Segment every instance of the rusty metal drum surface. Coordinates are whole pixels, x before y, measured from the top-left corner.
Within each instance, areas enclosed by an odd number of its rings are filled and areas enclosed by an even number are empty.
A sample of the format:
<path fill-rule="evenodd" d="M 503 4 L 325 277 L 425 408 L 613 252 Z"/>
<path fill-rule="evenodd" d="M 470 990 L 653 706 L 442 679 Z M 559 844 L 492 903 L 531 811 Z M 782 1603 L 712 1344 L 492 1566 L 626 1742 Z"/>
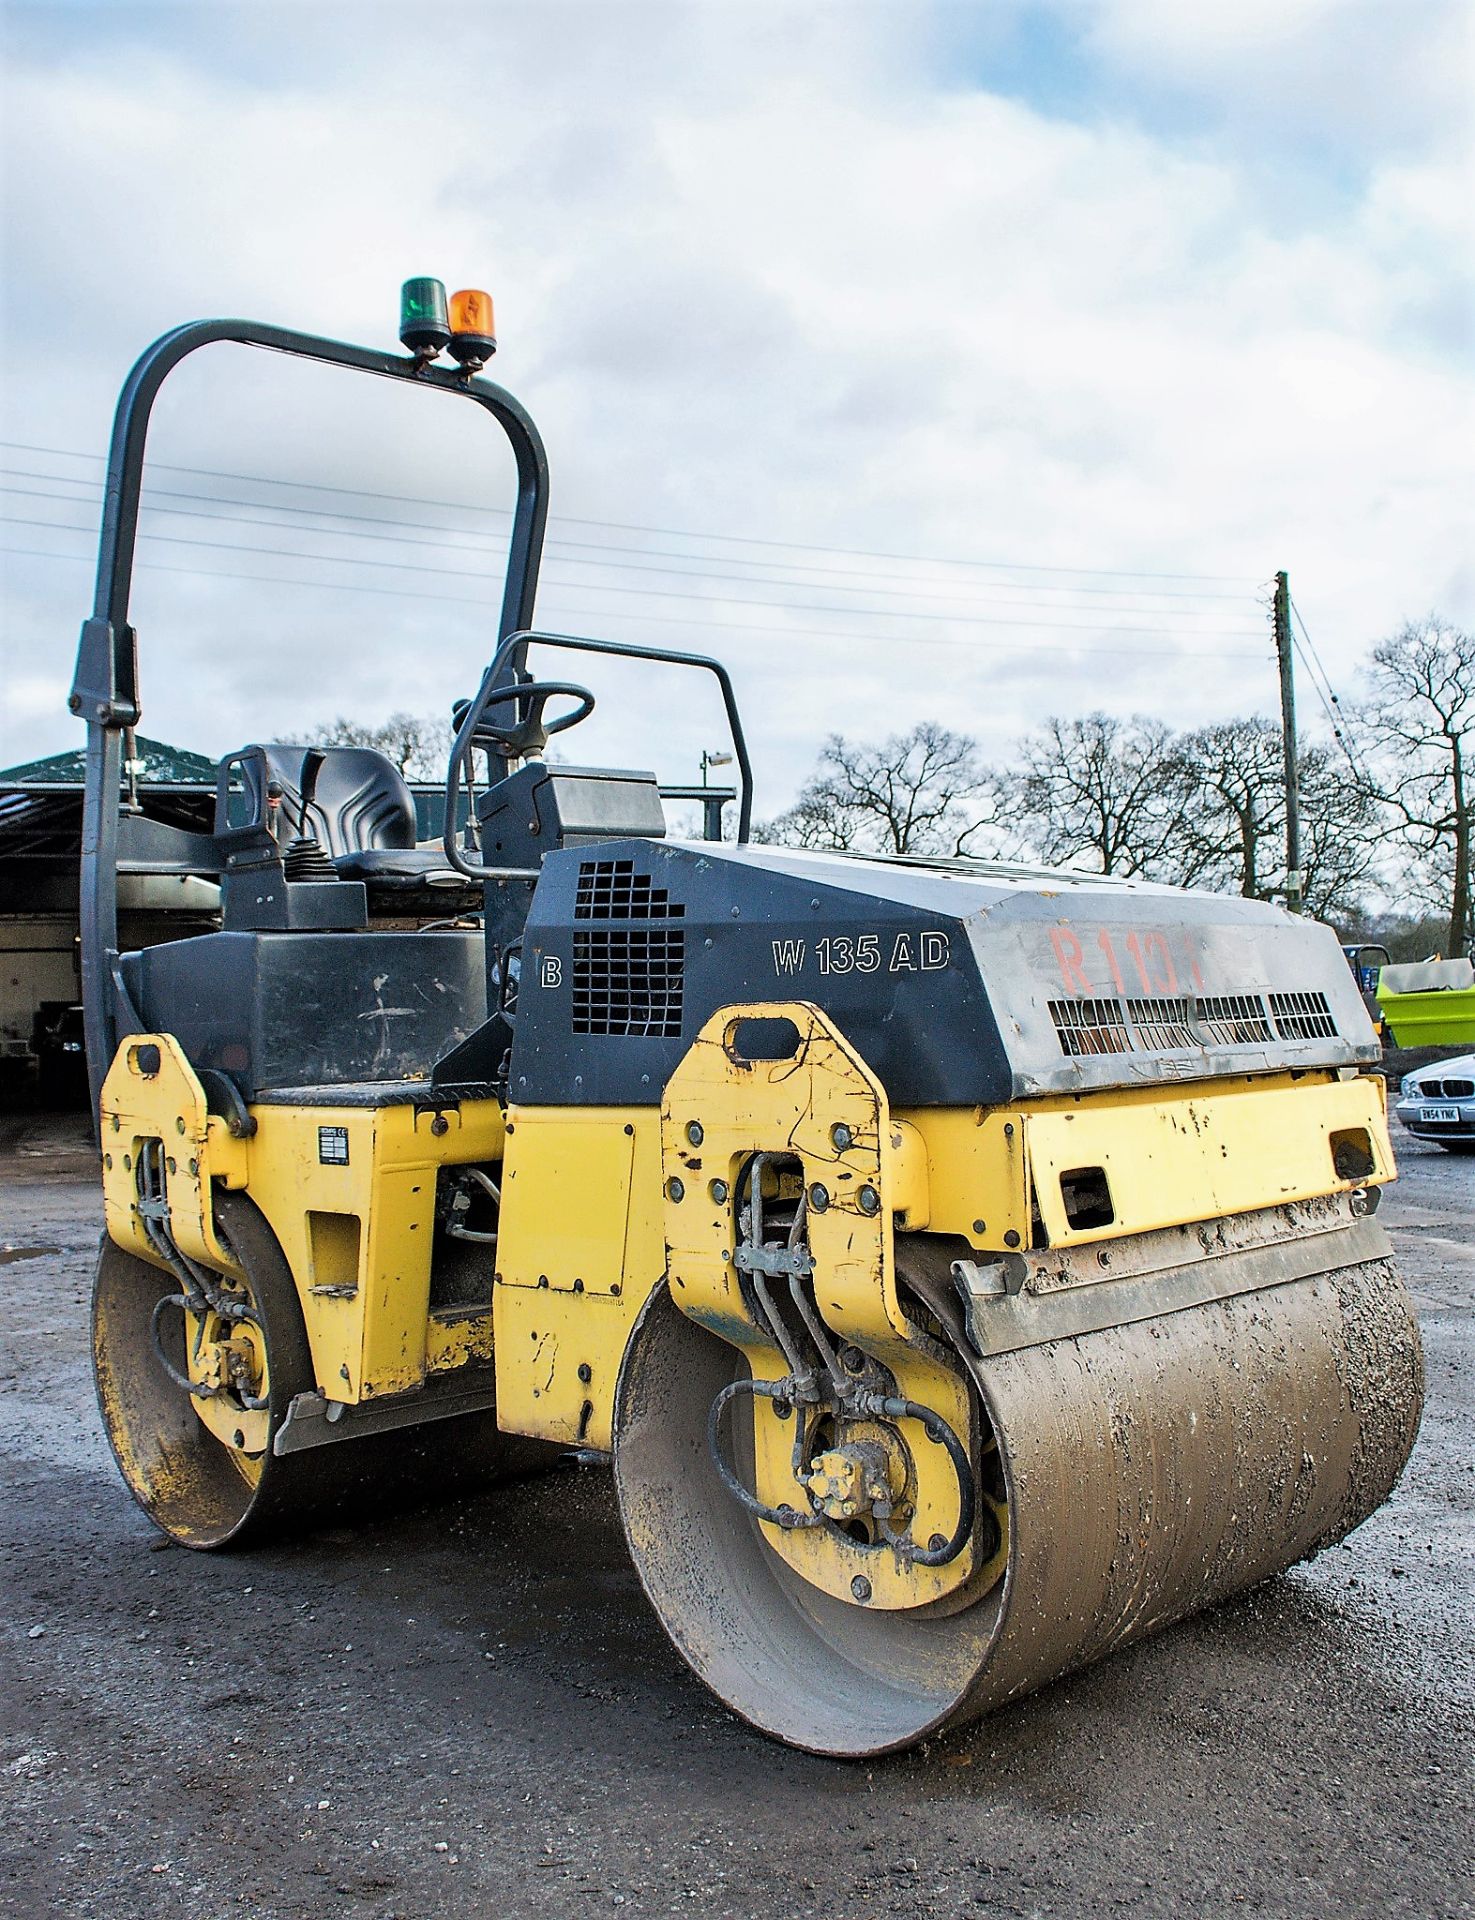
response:
<path fill-rule="evenodd" d="M 615 1474 L 627 1539 L 645 1588 L 674 1642 L 701 1677 L 741 1716 L 788 1743 L 819 1753 L 858 1757 L 902 1747 L 942 1725 L 982 1713 L 1291 1565 L 1343 1537 L 1387 1498 L 1412 1449 L 1423 1401 L 1422 1355 L 1411 1303 L 1390 1258 L 1380 1257 L 1134 1322 L 968 1362 L 999 1443 L 1009 1501 L 1010 1539 L 1005 1577 L 988 1592 L 908 1612 L 874 1613 L 819 1593 L 782 1564 L 721 1486 L 703 1443 L 707 1407 L 733 1373 L 733 1350 L 685 1319 L 661 1292 L 654 1296 L 626 1362 L 617 1414 Z"/>

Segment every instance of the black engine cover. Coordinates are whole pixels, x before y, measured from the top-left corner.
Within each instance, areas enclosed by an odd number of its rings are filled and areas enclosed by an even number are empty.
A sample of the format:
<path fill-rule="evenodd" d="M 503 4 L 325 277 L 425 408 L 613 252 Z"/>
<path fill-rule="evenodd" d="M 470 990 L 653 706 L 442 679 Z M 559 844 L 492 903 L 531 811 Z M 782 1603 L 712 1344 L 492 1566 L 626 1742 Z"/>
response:
<path fill-rule="evenodd" d="M 549 853 L 536 888 L 523 949 L 509 1092 L 513 1101 L 545 1104 L 653 1104 L 707 1016 L 726 1003 L 791 999 L 819 1003 L 867 1059 L 897 1106 L 998 1104 L 1035 1095 L 1293 1067 L 1348 1065 L 1377 1058 L 1377 1042 L 1333 933 L 1264 903 L 1085 875 L 970 863 L 887 861 L 766 847 L 633 840 Z"/>

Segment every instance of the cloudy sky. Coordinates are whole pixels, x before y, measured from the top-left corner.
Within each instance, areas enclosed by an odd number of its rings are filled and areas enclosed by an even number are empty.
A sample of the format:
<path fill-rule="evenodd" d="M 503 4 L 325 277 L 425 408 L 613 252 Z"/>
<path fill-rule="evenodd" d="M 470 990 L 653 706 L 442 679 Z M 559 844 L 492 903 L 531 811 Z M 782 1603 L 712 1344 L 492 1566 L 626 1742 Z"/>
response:
<path fill-rule="evenodd" d="M 974 5 L 595 0 L 419 9 L 335 0 L 170 6 L 6 2 L 4 17 L 4 345 L 0 765 L 74 743 L 64 698 L 89 577 L 111 403 L 136 352 L 180 319 L 232 312 L 389 347 L 400 279 L 417 272 L 493 290 L 502 346 L 491 371 L 530 405 L 550 445 L 554 521 L 539 610 L 543 625 L 720 652 L 736 673 L 768 811 L 787 800 L 830 729 L 870 738 L 928 717 L 974 732 L 996 753 L 1044 713 L 1151 711 L 1180 726 L 1274 705 L 1265 583 L 1282 566 L 1333 686 L 1348 695 L 1366 647 L 1410 614 L 1473 620 L 1470 0 L 974 0 Z M 212 348 L 176 375 L 157 413 L 134 611 L 144 654 L 145 733 L 209 752 L 304 733 L 333 712 L 439 711 L 472 685 L 492 639 L 510 463 L 475 408 L 238 349 Z M 709 694 L 674 676 L 589 672 L 603 700 L 577 751 L 686 778 L 722 734 Z"/>

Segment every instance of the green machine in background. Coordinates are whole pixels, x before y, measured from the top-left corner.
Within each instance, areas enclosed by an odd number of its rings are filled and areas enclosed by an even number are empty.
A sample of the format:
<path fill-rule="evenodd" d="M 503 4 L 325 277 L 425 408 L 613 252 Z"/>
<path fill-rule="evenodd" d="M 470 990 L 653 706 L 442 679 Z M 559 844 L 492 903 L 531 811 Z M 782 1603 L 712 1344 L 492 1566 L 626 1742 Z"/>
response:
<path fill-rule="evenodd" d="M 1396 1045 L 1403 1048 L 1451 1045 L 1475 1045 L 1475 964 L 1469 957 L 1381 967 L 1375 996 Z"/>

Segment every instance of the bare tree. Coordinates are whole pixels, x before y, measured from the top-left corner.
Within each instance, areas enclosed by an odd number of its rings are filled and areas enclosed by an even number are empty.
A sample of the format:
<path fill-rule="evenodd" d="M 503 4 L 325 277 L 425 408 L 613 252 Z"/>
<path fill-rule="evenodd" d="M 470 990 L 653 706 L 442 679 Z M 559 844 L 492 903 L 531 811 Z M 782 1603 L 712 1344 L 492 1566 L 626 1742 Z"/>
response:
<path fill-rule="evenodd" d="M 834 784 L 816 774 L 805 784 L 792 806 L 769 821 L 756 823 L 752 835 L 756 841 L 822 851 L 847 851 L 856 845 L 857 836 L 865 823 L 844 805 Z"/>
<path fill-rule="evenodd" d="M 1178 863 L 1180 872 L 1191 872 L 1196 883 L 1254 898 L 1266 897 L 1281 885 L 1284 871 L 1285 798 L 1282 741 L 1279 727 L 1261 716 L 1227 721 L 1184 736 L 1180 748 L 1198 783 L 1185 808 L 1183 829 L 1187 853 Z M 1302 743 L 1298 750 L 1302 806 L 1303 897 L 1308 911 L 1319 917 L 1355 915 L 1375 857 L 1378 810 L 1365 784 L 1350 766 L 1321 747 Z"/>
<path fill-rule="evenodd" d="M 1150 717 L 1123 721 L 1099 713 L 1078 719 L 1053 718 L 1020 745 L 1017 769 L 1000 776 L 981 767 L 975 741 L 929 723 L 873 746 L 831 736 L 814 773 L 788 811 L 756 829 L 754 838 L 807 848 L 917 854 L 1029 853 L 1052 865 L 1078 864 L 1105 873 L 1267 897 L 1283 880 L 1285 800 L 1280 730 L 1263 717 L 1237 720 L 1181 736 Z M 1377 847 L 1377 804 L 1365 784 L 1318 746 L 1301 746 L 1303 864 L 1307 907 L 1318 916 L 1349 918 L 1357 914 Z"/>
<path fill-rule="evenodd" d="M 377 725 L 341 716 L 316 730 L 312 738 L 324 745 L 346 745 L 372 747 L 390 759 L 407 779 L 430 780 L 444 778 L 451 742 L 450 721 L 399 711 Z"/>
<path fill-rule="evenodd" d="M 793 806 L 760 829 L 758 837 L 782 844 L 891 853 L 962 854 L 992 820 L 991 782 L 981 765 L 975 740 L 928 722 L 872 746 L 832 735 L 821 752 L 818 770 L 804 786 Z"/>
<path fill-rule="evenodd" d="M 1196 774 L 1179 738 L 1158 721 L 1139 716 L 1125 722 L 1099 713 L 1075 720 L 1053 718 L 1020 745 L 1020 767 L 1011 783 L 1013 807 L 1041 857 L 1051 865 L 1082 863 L 1104 874 L 1141 875 L 1188 885 L 1198 879 L 1207 856 L 1185 833 L 1185 820 L 1195 791 Z"/>
<path fill-rule="evenodd" d="M 1370 696 L 1361 715 L 1364 734 L 1372 748 L 1379 795 L 1416 858 L 1417 878 L 1445 915 L 1447 952 L 1462 954 L 1475 936 L 1475 913 L 1472 909 L 1472 839 L 1475 835 L 1475 773 L 1469 761 L 1475 749 L 1475 637 L 1433 614 L 1409 624 L 1374 649 L 1369 670 Z"/>
<path fill-rule="evenodd" d="M 1257 899 L 1266 892 L 1272 868 L 1284 869 L 1284 780 L 1280 731 L 1270 722 L 1258 717 L 1221 723 L 1184 736 L 1181 749 L 1198 785 L 1185 810 L 1185 832 L 1195 842 L 1197 878 L 1207 884 Z"/>
<path fill-rule="evenodd" d="M 1351 935 L 1383 946 L 1394 963 L 1414 962 L 1427 958 L 1440 947 L 1447 929 L 1440 916 L 1382 911 L 1363 915 L 1350 928 Z"/>
<path fill-rule="evenodd" d="M 1299 755 L 1301 798 L 1301 847 L 1304 909 L 1316 918 L 1344 924 L 1357 922 L 1363 914 L 1365 895 L 1376 866 L 1385 819 L 1376 796 L 1338 750 L 1302 744 Z"/>

